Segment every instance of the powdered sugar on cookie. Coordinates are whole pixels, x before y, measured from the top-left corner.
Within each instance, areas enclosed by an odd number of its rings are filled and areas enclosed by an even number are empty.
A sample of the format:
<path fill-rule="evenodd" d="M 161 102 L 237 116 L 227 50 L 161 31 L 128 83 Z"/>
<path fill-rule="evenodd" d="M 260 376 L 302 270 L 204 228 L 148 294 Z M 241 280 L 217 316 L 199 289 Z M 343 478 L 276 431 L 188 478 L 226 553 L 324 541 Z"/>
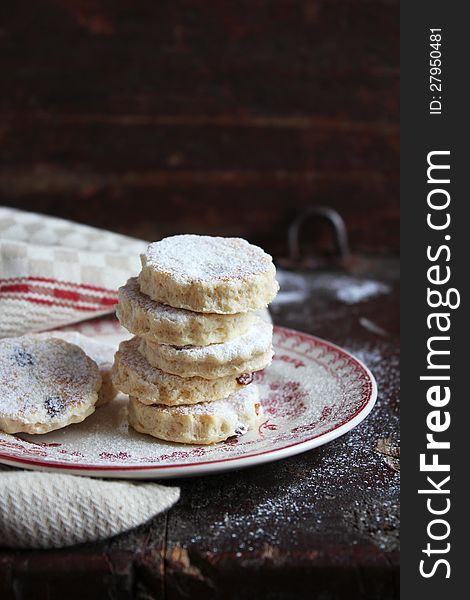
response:
<path fill-rule="evenodd" d="M 74 344 L 83 350 L 98 366 L 100 370 L 105 369 L 111 369 L 113 362 L 115 350 L 114 345 L 93 339 L 78 332 L 70 331 L 52 331 L 47 333 L 33 334 L 33 336 L 42 339 L 54 338 L 61 339 L 71 344 Z"/>
<path fill-rule="evenodd" d="M 271 347 L 273 326 L 256 316 L 253 326 L 249 331 L 242 335 L 225 343 L 217 344 L 213 344 L 206 346 L 191 346 L 179 347 L 163 344 L 156 344 L 143 340 L 140 345 L 147 344 L 149 353 L 153 351 L 160 353 L 166 357 L 196 363 L 210 361 L 218 364 L 222 364 L 241 359 L 248 359 L 252 356 L 262 352 L 267 352 Z"/>
<path fill-rule="evenodd" d="M 117 315 L 122 325 L 136 335 L 144 337 L 159 343 L 173 344 L 178 346 L 191 345 L 205 345 L 215 343 L 222 343 L 246 332 L 253 322 L 253 313 L 238 313 L 229 315 L 209 314 L 203 314 L 188 310 L 175 308 L 153 300 L 148 296 L 141 292 L 137 278 L 130 278 L 126 284 L 119 289 L 119 300 L 116 310 Z"/>
<path fill-rule="evenodd" d="M 148 296 L 142 293 L 139 286 L 137 278 L 130 278 L 126 285 L 119 288 L 119 294 L 120 300 L 124 300 L 143 311 L 147 312 L 154 319 L 160 321 L 168 321 L 176 323 L 180 326 L 184 326 L 193 318 L 197 318 L 198 314 L 188 310 L 174 308 L 170 306 L 154 301 Z"/>
<path fill-rule="evenodd" d="M 249 243 L 245 239 L 191 235 L 187 234 L 169 237 L 149 245 L 147 251 L 142 257 L 142 262 L 158 271 L 170 274 L 176 282 L 186 283 L 191 282 L 203 282 L 224 281 L 245 278 L 274 270 L 271 256 L 266 253 L 260 248 Z"/>
<path fill-rule="evenodd" d="M 156 301 L 175 307 L 201 313 L 234 314 L 257 310 L 268 305 L 274 298 L 279 288 L 275 277 L 276 271 L 271 257 L 261 249 L 240 238 L 230 238 L 190 235 L 178 235 L 150 244 L 146 253 L 141 256 L 142 268 L 139 278 L 140 290 Z"/>
<path fill-rule="evenodd" d="M 162 410 L 168 411 L 173 414 L 186 415 L 216 415 L 222 418 L 230 418 L 237 414 L 242 413 L 244 409 L 251 406 L 259 400 L 259 393 L 257 384 L 247 386 L 232 394 L 228 398 L 212 402 L 205 402 L 192 405 L 185 405 L 168 407 L 158 407 Z"/>
<path fill-rule="evenodd" d="M 160 406 L 145 406 L 137 399 L 131 396 L 129 404 L 129 424 L 139 432 L 146 433 L 158 438 L 176 442 L 207 445 L 216 443 L 235 435 L 240 435 L 257 426 L 260 414 L 260 405 L 258 399 L 258 391 L 255 383 L 225 399 L 210 403 L 202 403 L 191 406 L 166 407 Z"/>
<path fill-rule="evenodd" d="M 97 366 L 79 347 L 57 339 L 39 339 L 35 336 L 18 338 L 9 338 L 0 340 L 0 428 L 10 433 L 18 432 L 41 433 L 62 427 L 70 423 L 79 422 L 93 412 L 101 382 L 101 377 Z"/>
<path fill-rule="evenodd" d="M 92 359 L 98 366 L 102 379 L 102 384 L 99 393 L 98 401 L 95 406 L 101 406 L 113 400 L 117 394 L 117 389 L 113 386 L 111 378 L 111 372 L 114 360 L 115 346 L 111 344 L 96 340 L 78 332 L 70 331 L 62 331 L 58 330 L 45 333 L 33 334 L 33 336 L 41 339 L 54 338 L 58 338 L 75 345 L 82 349 L 88 357 Z"/>
<path fill-rule="evenodd" d="M 209 380 L 198 377 L 184 378 L 167 373 L 157 368 L 152 367 L 144 357 L 138 352 L 139 338 L 134 339 L 122 342 L 116 355 L 113 371 L 113 380 L 117 388 L 125 393 L 137 397 L 143 404 L 160 404 L 171 405 L 192 404 L 213 401 L 225 398 L 242 387 L 235 377 L 219 378 L 215 380 Z"/>

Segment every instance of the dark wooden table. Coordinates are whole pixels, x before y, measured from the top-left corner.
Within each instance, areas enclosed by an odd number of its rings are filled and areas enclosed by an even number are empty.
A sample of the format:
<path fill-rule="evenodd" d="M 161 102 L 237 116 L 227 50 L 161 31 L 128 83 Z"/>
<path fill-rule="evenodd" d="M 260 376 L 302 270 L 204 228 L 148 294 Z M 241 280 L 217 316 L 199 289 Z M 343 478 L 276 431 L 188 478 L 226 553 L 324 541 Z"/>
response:
<path fill-rule="evenodd" d="M 398 261 L 361 259 L 354 262 L 348 272 L 332 269 L 314 272 L 286 271 L 281 273 L 284 292 L 271 310 L 276 323 L 327 338 L 351 350 L 369 366 L 377 379 L 379 391 L 377 406 L 365 422 L 345 436 L 325 446 L 282 461 L 231 473 L 174 481 L 182 490 L 181 500 L 173 509 L 134 531 L 105 542 L 56 551 L 24 551 L 0 550 L 0 599 L 5 600 L 143 599 L 211 598 L 235 599 L 379 599 L 398 598 L 399 544 L 399 462 Z"/>

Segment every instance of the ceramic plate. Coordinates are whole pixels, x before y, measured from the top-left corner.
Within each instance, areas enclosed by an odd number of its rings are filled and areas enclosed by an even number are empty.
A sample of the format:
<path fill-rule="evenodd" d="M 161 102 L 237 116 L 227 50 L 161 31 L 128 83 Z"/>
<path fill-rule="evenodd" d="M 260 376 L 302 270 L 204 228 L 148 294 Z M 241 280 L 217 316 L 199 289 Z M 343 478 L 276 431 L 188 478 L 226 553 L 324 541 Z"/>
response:
<path fill-rule="evenodd" d="M 128 427 L 126 416 L 127 397 L 121 395 L 114 402 L 100 408 L 84 422 L 44 435 L 11 435 L 0 432 L 0 462 L 19 467 L 100 477 L 139 479 L 144 478 L 164 478 L 204 474 L 241 468 L 273 461 L 306 451 L 331 441 L 356 426 L 369 414 L 376 400 L 377 390 L 374 378 L 370 372 L 361 362 L 346 351 L 328 342 L 306 334 L 284 328 L 274 327 L 275 356 L 271 366 L 257 375 L 264 415 L 257 430 L 212 446 L 191 446 L 164 442 L 138 433 Z M 85 324 L 75 329 L 92 336 L 117 343 L 120 334 L 115 323 L 109 320 L 104 323 Z"/>

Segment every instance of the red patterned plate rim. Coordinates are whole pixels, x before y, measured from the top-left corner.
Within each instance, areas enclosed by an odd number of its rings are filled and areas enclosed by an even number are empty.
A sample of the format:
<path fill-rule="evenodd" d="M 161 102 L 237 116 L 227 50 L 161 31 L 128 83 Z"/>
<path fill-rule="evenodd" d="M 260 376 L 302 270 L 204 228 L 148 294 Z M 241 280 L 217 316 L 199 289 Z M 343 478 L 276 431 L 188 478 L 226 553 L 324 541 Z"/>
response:
<path fill-rule="evenodd" d="M 326 431 L 321 432 L 301 441 L 295 441 L 279 447 L 236 456 L 196 462 L 158 465 L 157 464 L 120 466 L 63 462 L 13 456 L 6 452 L 0 451 L 0 462 L 7 465 L 54 472 L 66 472 L 77 475 L 105 477 L 143 478 L 152 476 L 152 471 L 157 478 L 184 476 L 242 468 L 276 460 L 304 452 L 329 442 L 343 435 L 355 427 L 366 418 L 371 411 L 377 399 L 377 385 L 374 377 L 366 365 L 348 351 L 329 341 L 297 330 L 276 326 L 273 330 L 287 338 L 296 337 L 299 341 L 322 346 L 337 353 L 362 374 L 368 384 L 364 395 L 355 411 Z"/>

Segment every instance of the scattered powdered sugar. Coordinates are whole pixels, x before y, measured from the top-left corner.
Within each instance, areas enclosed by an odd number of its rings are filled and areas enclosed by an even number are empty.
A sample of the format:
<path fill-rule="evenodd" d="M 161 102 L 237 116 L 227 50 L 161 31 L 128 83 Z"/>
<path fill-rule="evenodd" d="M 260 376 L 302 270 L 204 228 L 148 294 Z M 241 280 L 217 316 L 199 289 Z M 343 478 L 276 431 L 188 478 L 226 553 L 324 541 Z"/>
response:
<path fill-rule="evenodd" d="M 365 280 L 358 282 L 347 282 L 343 281 L 337 288 L 332 287 L 336 292 L 338 299 L 348 304 L 354 304 L 376 296 L 385 294 L 390 291 L 390 287 L 384 283 L 370 280 Z"/>
<path fill-rule="evenodd" d="M 346 543 L 345 534 L 352 544 L 372 542 L 385 551 L 397 550 L 399 545 L 399 474 L 388 468 L 374 449 L 378 439 L 366 421 L 359 432 L 354 430 L 346 437 L 331 444 L 326 449 L 305 454 L 293 461 L 285 461 L 265 466 L 265 475 L 261 482 L 259 473 L 244 472 L 240 477 L 217 481 L 217 489 L 206 489 L 206 493 L 217 506 L 223 505 L 227 485 L 231 487 L 230 498 L 239 497 L 244 501 L 231 503 L 230 510 L 222 519 L 211 519 L 213 512 L 206 509 L 200 494 L 191 493 L 193 486 L 203 485 L 195 481 L 185 485 L 182 501 L 192 509 L 186 512 L 184 506 L 174 514 L 183 533 L 181 543 L 189 548 L 194 544 L 210 553 L 238 552 L 240 556 L 263 548 L 265 544 L 272 546 L 288 542 L 290 551 L 303 545 L 306 527 L 311 535 L 318 535 L 323 540 L 331 539 L 332 545 L 337 544 L 338 522 L 343 533 L 342 543 Z M 194 516 L 205 526 L 200 535 L 194 535 Z M 188 528 L 189 536 L 184 538 L 185 518 L 189 514 L 192 521 Z"/>
<path fill-rule="evenodd" d="M 365 301 L 377 296 L 390 292 L 390 286 L 382 282 L 369 279 L 362 279 L 346 275 L 337 274 L 333 275 L 319 272 L 314 274 L 307 278 L 304 274 L 279 269 L 276 274 L 282 289 L 273 303 L 278 304 L 301 302 L 312 293 L 318 294 L 327 293 L 329 301 L 332 295 L 339 301 L 350 305 Z"/>
<path fill-rule="evenodd" d="M 147 265 L 160 272 L 171 274 L 175 281 L 185 283 L 193 281 L 227 281 L 233 279 L 247 278 L 274 270 L 271 256 L 266 253 L 260 248 L 248 243 L 245 239 L 192 235 L 188 234 L 172 236 L 150 244 L 146 252 L 142 256 L 143 266 Z"/>
<path fill-rule="evenodd" d="M 280 285 L 280 290 L 273 302 L 278 305 L 281 304 L 289 304 L 293 302 L 301 302 L 307 298 L 311 290 L 309 288 L 308 282 L 305 277 L 301 274 L 279 268 L 276 275 Z"/>
<path fill-rule="evenodd" d="M 58 339 L 41 339 L 37 336 L 25 336 L 18 338 L 7 338 L 0 341 L 0 418 L 8 418 L 30 423 L 44 423 L 64 419 L 68 410 L 87 405 L 97 398 L 95 394 L 99 375 L 97 367 L 80 348 Z"/>
<path fill-rule="evenodd" d="M 390 346 L 388 340 L 380 340 L 380 343 L 371 343 L 358 345 L 353 339 L 344 346 L 360 360 L 367 365 L 378 382 L 379 390 L 377 405 L 383 404 L 390 407 L 393 411 L 398 412 L 398 401 L 400 389 L 400 368 L 399 355 L 390 349 L 394 350 L 392 341 Z"/>
<path fill-rule="evenodd" d="M 146 347 L 149 353 L 156 353 L 170 360 L 183 358 L 187 361 L 196 362 L 209 360 L 217 363 L 224 364 L 237 359 L 248 359 L 256 354 L 266 352 L 270 349 L 272 342 L 272 334 L 273 328 L 271 324 L 256 316 L 252 327 L 245 333 L 225 343 L 212 344 L 207 346 L 190 346 L 180 347 L 164 344 L 157 344 L 146 339 L 141 339 L 141 347 Z"/>
<path fill-rule="evenodd" d="M 265 465 L 261 476 L 259 470 L 241 472 L 238 478 L 233 475 L 218 478 L 212 485 L 211 479 L 184 481 L 181 504 L 176 507 L 170 517 L 178 520 L 179 542 L 190 552 L 193 545 L 207 556 L 232 553 L 239 557 L 246 557 L 255 552 L 277 559 L 276 548 L 288 546 L 290 554 L 299 546 L 305 554 L 305 540 L 318 539 L 321 547 L 338 546 L 338 534 L 342 544 L 374 545 L 385 552 L 399 550 L 399 514 L 400 474 L 390 467 L 376 448 L 380 438 L 390 438 L 399 441 L 399 420 L 397 415 L 390 420 L 387 416 L 388 425 L 384 428 L 384 413 L 397 401 L 399 390 L 399 359 L 387 352 L 387 364 L 384 357 L 386 343 L 361 345 L 356 342 L 350 349 L 372 369 L 379 382 L 379 401 L 367 419 L 345 436 L 315 451 L 305 453 L 293 459 Z M 228 495 L 229 499 L 240 498 L 240 502 L 231 501 L 229 510 L 221 519 L 211 506 L 222 506 Z M 200 528 L 201 533 L 193 534 Z"/>

